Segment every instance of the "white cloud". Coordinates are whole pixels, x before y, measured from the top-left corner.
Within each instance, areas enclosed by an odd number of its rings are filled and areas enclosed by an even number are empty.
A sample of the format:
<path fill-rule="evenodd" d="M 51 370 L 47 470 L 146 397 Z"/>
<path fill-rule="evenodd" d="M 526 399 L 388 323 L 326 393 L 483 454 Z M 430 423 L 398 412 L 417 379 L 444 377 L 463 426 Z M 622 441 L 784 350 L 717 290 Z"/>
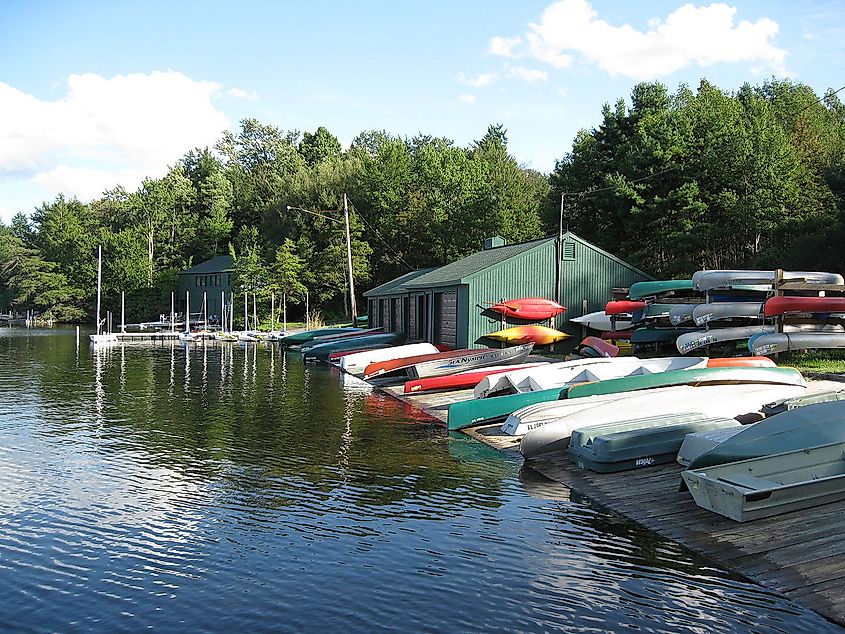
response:
<path fill-rule="evenodd" d="M 493 55 L 508 57 L 514 57 L 514 49 L 522 43 L 521 37 L 506 38 L 508 37 L 494 36 L 489 43 L 489 50 Z"/>
<path fill-rule="evenodd" d="M 736 8 L 722 3 L 714 3 L 708 6 L 683 5 L 662 19 L 652 18 L 648 23 L 648 30 L 640 31 L 628 24 L 616 26 L 601 19 L 587 0 L 559 0 L 545 9 L 538 23 L 531 23 L 525 37 L 528 46 L 517 50 L 518 41 L 509 48 L 501 45 L 501 41 L 516 41 L 522 38 L 495 38 L 497 46 L 491 41 L 490 50 L 509 57 L 530 57 L 557 68 L 563 68 L 572 64 L 574 55 L 578 54 L 608 73 L 639 79 L 649 79 L 668 74 L 692 64 L 705 68 L 714 64 L 744 62 L 761 71 L 788 74 L 784 66 L 786 52 L 770 43 L 780 30 L 777 23 L 765 17 L 753 22 L 745 20 L 735 23 Z"/>
<path fill-rule="evenodd" d="M 531 83 L 539 81 L 545 81 L 548 79 L 548 75 L 546 71 L 535 69 L 531 69 L 521 66 L 516 66 L 509 69 L 509 76 L 524 80 Z"/>
<path fill-rule="evenodd" d="M 461 94 L 458 98 L 460 102 L 469 103 L 475 103 L 476 99 L 475 95 L 469 94 Z"/>
<path fill-rule="evenodd" d="M 44 101 L 0 82 L 0 173 L 7 182 L 25 180 L 38 185 L 50 196 L 62 193 L 88 199 L 119 184 L 131 189 L 136 188 L 144 176 L 159 176 L 189 149 L 214 143 L 228 126 L 227 118 L 213 106 L 212 99 L 220 90 L 220 84 L 194 80 L 178 72 L 169 71 L 147 74 L 119 75 L 109 79 L 94 74 L 72 75 L 68 78 L 66 95 L 55 101 Z"/>
<path fill-rule="evenodd" d="M 239 98 L 239 99 L 256 100 L 258 99 L 258 95 L 256 91 L 248 91 L 238 88 L 230 88 L 226 94 L 232 97 Z"/>
<path fill-rule="evenodd" d="M 480 74 L 473 77 L 468 77 L 463 73 L 459 73 L 457 76 L 457 82 L 477 88 L 487 86 L 493 84 L 497 77 L 493 74 Z"/>

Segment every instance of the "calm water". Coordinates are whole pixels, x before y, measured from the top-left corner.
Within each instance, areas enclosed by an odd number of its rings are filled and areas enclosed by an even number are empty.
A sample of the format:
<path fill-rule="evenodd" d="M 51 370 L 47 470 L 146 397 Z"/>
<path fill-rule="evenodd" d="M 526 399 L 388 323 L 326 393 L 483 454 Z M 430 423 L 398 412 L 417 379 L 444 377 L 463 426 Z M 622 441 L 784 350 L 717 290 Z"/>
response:
<path fill-rule="evenodd" d="M 715 631 L 787 632 L 836 629 L 818 616 L 695 558 L 684 550 L 520 469 L 520 463 L 459 435 L 451 436 L 389 399 L 343 381 L 336 371 L 303 365 L 298 356 L 268 346 L 137 344 L 92 351 L 84 340 L 78 350 L 73 331 L 0 330 L 0 631 L 291 631 L 351 632 L 402 631 L 464 632 L 576 630 Z"/>

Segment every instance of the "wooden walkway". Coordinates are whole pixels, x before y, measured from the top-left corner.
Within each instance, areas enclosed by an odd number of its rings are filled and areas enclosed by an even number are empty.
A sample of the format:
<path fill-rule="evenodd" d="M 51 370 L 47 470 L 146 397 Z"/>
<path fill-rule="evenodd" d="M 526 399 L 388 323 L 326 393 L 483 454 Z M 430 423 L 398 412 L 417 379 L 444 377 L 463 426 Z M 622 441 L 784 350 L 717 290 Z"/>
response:
<path fill-rule="evenodd" d="M 553 459 L 531 462 L 530 466 L 543 475 L 672 540 L 728 569 L 732 570 L 817 612 L 832 622 L 845 626 L 845 501 L 746 523 L 738 523 L 699 508 L 688 493 L 679 491 L 681 466 L 668 465 L 612 474 L 600 474 L 578 468 L 564 456 Z M 445 422 L 448 403 L 472 398 L 472 390 L 448 393 L 404 395 L 401 386 L 381 389 Z M 517 452 L 518 440 L 501 433 L 497 424 L 461 430 L 482 442 L 506 452 Z M 842 384 L 825 380 L 808 382 L 811 391 L 840 388 Z"/>

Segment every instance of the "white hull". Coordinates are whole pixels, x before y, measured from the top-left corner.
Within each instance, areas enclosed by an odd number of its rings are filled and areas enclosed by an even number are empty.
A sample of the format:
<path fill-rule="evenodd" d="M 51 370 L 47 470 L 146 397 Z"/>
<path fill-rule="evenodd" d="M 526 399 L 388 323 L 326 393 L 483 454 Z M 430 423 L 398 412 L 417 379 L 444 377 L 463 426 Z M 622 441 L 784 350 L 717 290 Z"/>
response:
<path fill-rule="evenodd" d="M 409 375 L 413 378 L 424 378 L 448 375 L 471 369 L 479 369 L 495 365 L 519 364 L 529 357 L 534 345 L 530 343 L 509 348 L 493 349 L 478 349 L 462 356 L 419 363 L 409 368 Z"/>
<path fill-rule="evenodd" d="M 361 375 L 370 363 L 378 362 L 420 355 L 437 353 L 438 349 L 430 343 L 418 343 L 380 349 L 364 351 L 343 356 L 337 361 L 337 365 L 346 372 L 357 375 Z"/>
<path fill-rule="evenodd" d="M 527 458 L 537 457 L 544 454 L 562 451 L 567 448 L 572 430 L 582 427 L 621 422 L 629 419 L 677 413 L 699 412 L 709 417 L 719 417 L 732 418 L 757 412 L 767 403 L 777 399 L 799 396 L 806 393 L 806 386 L 784 385 L 741 385 L 728 385 L 680 386 L 650 390 L 645 393 L 618 395 L 616 399 L 583 409 L 556 419 L 525 434 L 520 444 L 520 452 Z"/>
<path fill-rule="evenodd" d="M 720 288 L 730 288 L 734 286 L 761 285 L 772 285 L 775 280 L 775 271 L 749 270 L 703 270 L 693 274 L 693 285 L 696 290 L 705 291 Z M 807 283 L 843 284 L 843 279 L 841 275 L 823 272 L 793 271 L 784 271 L 783 280 L 800 280 Z"/>
<path fill-rule="evenodd" d="M 102 334 L 90 334 L 89 337 L 90 343 L 97 345 L 100 345 L 113 343 L 117 343 L 118 341 L 116 334 L 112 333 L 104 333 Z"/>
<path fill-rule="evenodd" d="M 607 315 L 605 311 L 598 311 L 568 320 L 571 322 L 579 324 L 593 329 L 602 331 L 621 330 L 626 330 L 631 327 L 632 323 L 629 317 L 615 319 L 615 328 L 611 321 L 611 317 Z"/>
<path fill-rule="evenodd" d="M 762 309 L 764 305 L 760 302 L 714 302 L 696 306 L 692 313 L 693 320 L 697 326 L 703 326 L 709 322 L 728 319 L 763 319 Z"/>

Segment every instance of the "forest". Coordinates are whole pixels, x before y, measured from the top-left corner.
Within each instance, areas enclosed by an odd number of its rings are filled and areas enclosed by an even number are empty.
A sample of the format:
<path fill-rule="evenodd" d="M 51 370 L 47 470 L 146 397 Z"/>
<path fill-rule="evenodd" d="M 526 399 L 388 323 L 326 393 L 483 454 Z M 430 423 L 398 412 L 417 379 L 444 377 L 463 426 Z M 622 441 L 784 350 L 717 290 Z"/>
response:
<path fill-rule="evenodd" d="M 510 243 L 556 234 L 561 226 L 659 277 L 686 276 L 701 268 L 778 268 L 845 272 L 845 108 L 833 90 L 820 97 L 807 85 L 775 79 L 729 93 L 703 80 L 695 90 L 683 84 L 673 92 L 660 83 L 639 83 L 628 98 L 603 106 L 598 126 L 581 130 L 549 175 L 524 168 L 508 149 L 507 130 L 495 124 L 467 148 L 432 134 L 403 139 L 384 131 L 362 131 L 345 151 L 332 132 L 321 126 L 314 132 L 287 131 L 252 119 L 242 120 L 237 131 L 226 131 L 212 148 L 191 148 L 164 176 L 147 178 L 135 192 L 117 188 L 88 203 L 61 196 L 0 226 L 0 310 L 33 311 L 60 322 L 90 321 L 94 305 L 97 245 L 104 246 L 103 301 L 115 307 L 124 291 L 129 322 L 169 311 L 171 291 L 176 288 L 178 271 L 219 254 L 233 254 L 237 293 L 286 294 L 290 304 L 301 303 L 307 289 L 312 305 L 329 317 L 348 311 L 345 240 L 341 209 L 344 192 L 349 198 L 356 294 L 415 268 L 443 265 L 479 250 L 485 237 L 501 235 Z"/>

